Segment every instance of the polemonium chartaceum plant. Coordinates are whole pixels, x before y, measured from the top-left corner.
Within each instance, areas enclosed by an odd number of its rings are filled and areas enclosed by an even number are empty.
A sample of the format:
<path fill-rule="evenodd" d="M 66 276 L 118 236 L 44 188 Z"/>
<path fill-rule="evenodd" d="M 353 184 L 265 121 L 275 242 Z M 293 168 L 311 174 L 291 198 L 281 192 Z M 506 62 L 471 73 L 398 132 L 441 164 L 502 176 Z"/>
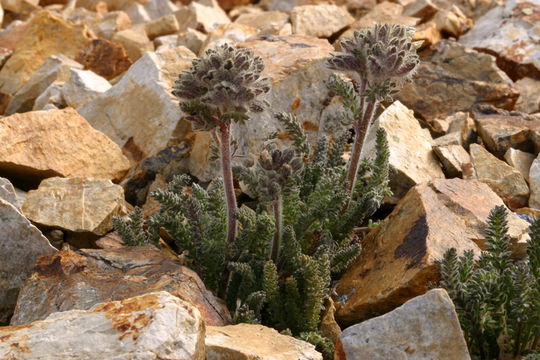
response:
<path fill-rule="evenodd" d="M 391 25 L 385 24 L 354 32 L 353 38 L 347 38 L 341 41 L 342 53 L 333 55 L 327 60 L 327 66 L 331 69 L 345 73 L 351 80 L 346 80 L 339 76 L 333 75 L 329 82 L 329 87 L 343 98 L 343 103 L 347 110 L 346 117 L 352 125 L 355 132 L 354 142 L 346 178 L 345 187 L 349 197 L 344 212 L 348 206 L 355 184 L 360 162 L 360 157 L 365 138 L 370 124 L 380 102 L 389 99 L 398 92 L 403 83 L 410 80 L 419 61 L 413 41 L 414 28 L 401 25 Z"/>
<path fill-rule="evenodd" d="M 227 209 L 228 228 L 227 233 L 227 241 L 230 245 L 236 237 L 237 229 L 235 214 L 237 207 L 233 184 L 231 146 L 231 122 L 243 122 L 249 119 L 248 112 L 262 112 L 268 104 L 259 97 L 270 90 L 270 80 L 262 75 L 265 66 L 263 60 L 249 49 L 238 49 L 228 44 L 224 44 L 215 48 L 207 50 L 201 58 L 194 59 L 191 68 L 180 74 L 174 85 L 173 94 L 181 99 L 180 107 L 188 115 L 187 119 L 193 122 L 195 129 L 200 130 L 211 131 L 220 151 L 222 171 Z"/>

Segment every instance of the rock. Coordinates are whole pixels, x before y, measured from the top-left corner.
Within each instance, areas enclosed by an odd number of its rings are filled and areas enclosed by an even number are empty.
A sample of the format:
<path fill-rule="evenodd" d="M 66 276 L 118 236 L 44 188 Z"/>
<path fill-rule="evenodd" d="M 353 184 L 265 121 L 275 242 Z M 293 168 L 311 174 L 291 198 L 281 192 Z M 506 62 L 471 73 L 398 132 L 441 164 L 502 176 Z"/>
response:
<path fill-rule="evenodd" d="M 540 87 L 540 80 L 525 77 L 515 82 L 515 84 L 519 90 L 520 96 L 517 101 L 515 108 L 515 110 L 522 112 L 531 113 L 529 114 L 540 112 L 540 93 L 538 90 Z"/>
<path fill-rule="evenodd" d="M 202 44 L 199 55 L 204 54 L 207 50 L 218 46 L 225 43 L 236 44 L 244 42 L 253 37 L 257 34 L 257 29 L 248 26 L 235 23 L 231 23 L 229 24 L 221 25 L 208 34 L 204 43 Z"/>
<path fill-rule="evenodd" d="M 503 200 L 510 209 L 516 209 L 526 206 L 529 196 L 529 189 L 525 180 L 519 171 L 492 155 L 480 145 L 476 144 L 470 144 L 470 150 L 471 160 L 476 172 L 477 179 L 489 185 Z"/>
<path fill-rule="evenodd" d="M 172 49 L 178 46 L 177 44 L 178 40 L 178 34 L 171 34 L 169 35 L 165 35 L 157 37 L 153 40 L 154 44 L 155 49 L 156 47 L 156 52 L 159 52 L 165 49 Z"/>
<path fill-rule="evenodd" d="M 194 29 L 189 28 L 183 33 L 179 34 L 176 45 L 179 46 L 183 46 L 189 49 L 195 54 L 199 54 L 202 46 L 205 41 L 207 36 L 201 32 Z"/>
<path fill-rule="evenodd" d="M 330 340 L 334 344 L 337 342 L 342 331 L 339 325 L 335 319 L 335 314 L 336 308 L 334 304 L 333 298 L 329 297 L 325 301 L 325 308 L 321 315 L 321 320 L 319 326 L 319 330 L 322 335 Z"/>
<path fill-rule="evenodd" d="M 132 64 L 124 48 L 121 44 L 103 39 L 96 39 L 87 47 L 80 52 L 76 59 L 79 63 L 83 64 L 85 70 L 90 70 L 108 80 L 110 80 L 125 72 Z"/>
<path fill-rule="evenodd" d="M 119 181 L 129 170 L 130 165 L 118 146 L 100 132 L 94 129 L 72 108 L 62 110 L 38 111 L 21 114 L 16 114 L 0 119 L 0 173 L 7 178 L 33 182 L 34 186 L 42 179 L 52 176 L 84 176 Z"/>
<path fill-rule="evenodd" d="M 375 360 L 392 359 L 421 359 L 471 360 L 453 302 L 444 289 L 434 289 L 429 291 L 424 295 L 413 298 L 398 308 L 386 314 L 350 327 L 344 330 L 337 346 L 335 360 L 352 360 L 371 359 Z"/>
<path fill-rule="evenodd" d="M 20 90 L 15 93 L 6 110 L 6 114 L 10 115 L 16 112 L 25 112 L 33 109 L 34 101 L 55 81 L 63 82 L 69 78 L 71 69 L 74 68 L 82 69 L 82 65 L 62 55 L 53 55 L 46 60 L 39 68 L 28 80 Z"/>
<path fill-rule="evenodd" d="M 98 304 L 86 311 L 75 310 L 52 314 L 47 319 L 24 326 L 13 326 L 0 328 L 0 357 L 27 360 L 42 358 L 54 360 L 67 359 L 91 360 L 134 359 L 146 360 L 163 359 L 184 359 L 205 360 L 204 340 L 205 334 L 205 325 L 198 310 L 187 302 L 165 292 L 155 292 L 119 301 L 106 302 Z"/>
<path fill-rule="evenodd" d="M 439 11 L 434 17 L 433 20 L 436 25 L 437 29 L 441 32 L 457 38 L 471 29 L 474 24 L 472 20 L 466 17 L 460 9 L 460 8 L 455 5 L 448 9 Z"/>
<path fill-rule="evenodd" d="M 19 290 L 25 280 L 30 274 L 37 258 L 43 255 L 52 254 L 56 251 L 38 229 L 27 220 L 14 205 L 0 197 L 0 325 L 4 325 L 8 323 L 15 307 Z"/>
<path fill-rule="evenodd" d="M 533 162 L 530 168 L 529 176 L 529 180 L 531 192 L 529 200 L 529 206 L 536 209 L 540 209 L 540 156 L 539 154 Z"/>
<path fill-rule="evenodd" d="M 178 10 L 178 6 L 177 6 L 172 2 L 168 0 L 151 0 L 143 3 L 146 11 L 150 17 L 150 19 L 157 19 L 162 17 L 173 13 Z"/>
<path fill-rule="evenodd" d="M 68 81 L 66 81 L 62 88 L 62 93 L 67 105 L 76 108 L 80 107 L 88 103 L 112 87 L 110 83 L 105 79 L 92 71 L 87 70 L 71 69 L 70 73 L 70 77 Z"/>
<path fill-rule="evenodd" d="M 390 185 L 393 195 L 387 201 L 395 205 L 407 192 L 410 188 L 417 184 L 429 181 L 436 178 L 444 178 L 444 174 L 432 149 L 432 139 L 428 130 L 421 128 L 412 111 L 408 109 L 397 100 L 383 112 L 375 121 L 368 131 L 366 138 L 362 158 L 375 157 L 375 148 L 376 132 L 378 128 L 382 128 L 386 131 L 390 152 L 389 164 L 397 171 L 390 179 Z"/>
<path fill-rule="evenodd" d="M 201 30 L 207 33 L 210 32 L 220 25 L 230 23 L 230 20 L 224 11 L 215 0 L 203 0 L 205 1 L 192 2 L 189 4 L 188 9 L 193 19 L 189 26 L 194 29 Z"/>
<path fill-rule="evenodd" d="M 343 306 L 339 306 L 335 317 L 341 325 L 351 325 L 371 317 L 386 313 L 410 299 L 426 292 L 430 284 L 438 281 L 440 276 L 434 261 L 442 257 L 446 250 L 455 247 L 460 255 L 467 250 L 472 250 L 478 255 L 486 240 L 487 217 L 494 206 L 503 205 L 502 200 L 484 183 L 474 180 L 437 179 L 427 184 L 420 184 L 411 189 L 395 208 L 390 215 L 368 234 L 362 243 L 364 249 L 342 277 L 336 291 L 340 296 L 353 294 Z M 529 224 L 511 212 L 508 217 L 509 233 L 515 257 L 524 258 Z"/>
<path fill-rule="evenodd" d="M 462 143 L 462 139 L 459 133 L 455 132 L 452 132 L 434 139 L 433 144 L 433 146 L 439 147 L 443 147 L 455 145 L 461 145 Z"/>
<path fill-rule="evenodd" d="M 322 360 L 322 356 L 319 352 L 315 351 L 314 346 L 308 343 L 289 336 L 279 334 L 276 330 L 260 325 L 242 323 L 242 324 L 218 327 L 214 326 L 207 327 L 205 343 L 206 347 L 206 360 L 234 359 L 289 360 Z"/>
<path fill-rule="evenodd" d="M 460 133 L 460 144 L 466 149 L 468 149 L 470 143 L 476 142 L 477 138 L 475 123 L 473 119 L 468 112 L 458 112 L 445 119 L 449 124 L 447 132 L 448 134 L 455 133 Z"/>
<path fill-rule="evenodd" d="M 529 173 L 531 165 L 535 158 L 536 157 L 532 154 L 518 150 L 513 148 L 509 148 L 505 154 L 504 158 L 508 164 L 520 172 L 524 179 L 529 183 Z"/>
<path fill-rule="evenodd" d="M 186 48 L 180 47 L 159 53 L 149 52 L 132 65 L 119 82 L 96 99 L 84 106 L 78 109 L 79 113 L 86 118 L 93 127 L 103 132 L 120 146 L 124 146 L 131 137 L 133 143 L 144 152 L 143 158 L 156 153 L 167 146 L 169 142 L 175 135 L 174 131 L 180 124 L 181 115 L 178 102 L 171 93 L 173 84 L 179 73 L 190 67 L 194 54 Z M 115 119 L 114 124 L 109 119 Z"/>
<path fill-rule="evenodd" d="M 477 20 L 475 26 L 465 35 L 458 40 L 467 47 L 493 55 L 497 57 L 497 65 L 502 69 L 515 81 L 526 76 L 540 80 L 540 47 L 538 43 L 538 35 L 540 30 L 538 24 L 540 13 L 540 5 L 537 1 L 517 0 L 507 0 L 505 6 L 495 7 Z"/>
<path fill-rule="evenodd" d="M 465 149 L 460 145 L 450 145 L 446 146 L 434 146 L 433 148 L 434 152 L 442 163 L 444 171 L 448 178 L 462 177 L 463 165 L 471 163 L 471 159 L 469 155 Z"/>
<path fill-rule="evenodd" d="M 432 18 L 440 9 L 434 4 L 433 4 L 431 0 L 415 0 L 414 2 L 404 8 L 403 15 L 418 18 L 420 18 L 422 22 L 425 22 Z"/>
<path fill-rule="evenodd" d="M 77 6 L 86 8 L 86 9 L 94 11 L 103 10 L 107 11 L 122 10 L 130 5 L 135 0 L 77 0 Z"/>
<path fill-rule="evenodd" d="M 0 177 L 0 199 L 5 201 L 11 204 L 20 212 L 21 203 L 19 201 L 14 188 L 10 181 L 8 179 Z"/>
<path fill-rule="evenodd" d="M 160 202 L 156 200 L 151 196 L 147 196 L 144 205 L 142 206 L 143 214 L 144 218 L 147 218 L 151 216 L 160 211 L 162 206 Z M 163 176 L 158 173 L 155 177 L 154 181 L 150 185 L 148 188 L 148 195 L 152 194 L 154 191 L 161 190 L 165 190 L 167 187 L 167 182 Z"/>
<path fill-rule="evenodd" d="M 44 319 L 52 313 L 71 310 L 86 310 L 104 301 L 116 301 L 153 292 L 165 291 L 180 299 L 188 302 L 197 308 L 206 324 L 218 326 L 227 325 L 231 322 L 230 316 L 223 302 L 211 294 L 195 272 L 169 258 L 153 246 L 145 246 L 103 250 L 87 249 L 76 251 L 64 250 L 53 255 L 42 257 L 35 266 L 34 271 L 22 288 L 11 324 L 18 325 Z"/>
<path fill-rule="evenodd" d="M 501 159 L 509 148 L 514 148 L 537 155 L 540 150 L 540 119 L 526 114 L 514 112 L 508 112 L 488 106 L 478 106 L 474 108 L 473 114 L 478 132 L 487 148 L 498 157 Z"/>
<path fill-rule="evenodd" d="M 346 8 L 328 4 L 321 5 L 307 5 L 294 7 L 290 13 L 290 17 L 292 26 L 292 33 L 317 37 L 327 38 L 345 28 L 353 23 L 354 19 L 348 12 Z"/>
<path fill-rule="evenodd" d="M 450 2 L 446 0 L 433 0 L 434 4 L 443 9 L 449 9 L 455 5 L 469 18 L 476 20 L 492 8 L 496 6 L 500 5 L 504 2 L 500 0 L 481 0 L 477 1 L 463 0 L 456 0 Z"/>
<path fill-rule="evenodd" d="M 291 35 L 282 33 L 287 30 L 286 28 L 290 26 L 288 14 L 280 11 L 264 11 L 266 12 L 254 13 L 248 13 L 240 15 L 235 21 L 235 23 L 248 26 L 255 28 L 259 31 L 259 34 L 286 35 Z"/>
<path fill-rule="evenodd" d="M 108 12 L 103 15 L 94 31 L 97 36 L 104 39 L 111 39 L 117 32 L 131 28 L 131 21 L 129 17 L 125 12 L 121 11 L 111 11 L 113 12 Z"/>
<path fill-rule="evenodd" d="M 50 84 L 40 96 L 38 96 L 34 103 L 32 110 L 35 111 L 39 110 L 62 109 L 68 106 L 64 98 L 62 89 L 64 84 L 64 82 L 55 81 Z"/>
<path fill-rule="evenodd" d="M 62 249 L 63 243 L 64 245 L 64 232 L 60 230 L 56 229 L 52 229 L 54 230 L 50 230 L 43 234 L 48 239 L 52 246 L 59 250 Z"/>
<path fill-rule="evenodd" d="M 7 93 L 13 94 L 23 86 L 31 76 L 42 64 L 48 57 L 61 53 L 69 58 L 73 58 L 79 53 L 81 49 L 87 46 L 91 40 L 87 34 L 83 26 L 72 25 L 72 23 L 56 17 L 47 11 L 40 11 L 33 16 L 29 23 L 29 26 L 18 45 L 9 59 L 0 71 L 0 91 Z"/>
<path fill-rule="evenodd" d="M 1 6 L 3 9 L 13 13 L 21 13 L 26 11 L 33 10 L 37 7 L 40 1 L 38 0 L 2 0 L 1 2 Z"/>
<path fill-rule="evenodd" d="M 0 70 L 4 65 L 5 63 L 13 53 L 13 50 L 7 48 L 1 47 L 0 48 Z M 1 25 L 1 20 L 0 23 Z"/>
<path fill-rule="evenodd" d="M 455 41 L 444 40 L 437 43 L 432 50 L 427 51 L 422 58 L 412 83 L 405 85 L 396 98 L 429 123 L 433 119 L 446 117 L 460 111 L 467 111 L 476 103 L 489 103 L 501 108 L 512 109 L 519 95 L 512 82 L 504 72 L 497 68 L 494 57 L 468 49 Z"/>
<path fill-rule="evenodd" d="M 249 4 L 254 0 L 218 0 L 219 5 L 225 10 L 230 10 L 238 6 Z"/>
<path fill-rule="evenodd" d="M 429 21 L 416 26 L 413 41 L 422 41 L 422 43 L 417 50 L 420 50 L 429 47 L 437 43 L 442 40 L 442 36 L 438 28 L 437 29 L 437 24 L 433 21 Z"/>
<path fill-rule="evenodd" d="M 30 22 L 24 22 L 20 20 L 15 20 L 12 22 L 0 32 L 0 47 L 7 49 L 13 52 L 19 45 L 23 42 L 30 31 Z"/>
<path fill-rule="evenodd" d="M 154 50 L 154 46 L 146 34 L 144 25 L 140 25 L 118 32 L 113 36 L 112 41 L 117 42 L 123 46 L 131 62 L 135 62 L 147 52 Z"/>
<path fill-rule="evenodd" d="M 519 217 L 519 214 L 526 215 L 531 220 L 540 217 L 540 209 L 530 208 L 526 207 L 528 208 L 522 208 L 518 209 L 515 211 L 518 215 Z"/>
<path fill-rule="evenodd" d="M 156 19 L 145 23 L 145 28 L 148 38 L 152 40 L 159 36 L 167 35 L 179 32 L 180 30 L 180 26 L 174 14 L 169 14 Z"/>
<path fill-rule="evenodd" d="M 128 15 L 130 19 L 132 24 L 142 24 L 147 22 L 151 20 L 150 16 L 143 5 L 137 2 L 132 3 L 129 7 L 125 9 L 126 14 Z"/>
<path fill-rule="evenodd" d="M 341 38 L 351 36 L 354 29 L 361 29 L 374 26 L 374 25 L 379 23 L 398 24 L 412 26 L 419 24 L 420 19 L 415 17 L 402 15 L 403 13 L 403 7 L 402 5 L 390 2 L 380 2 L 373 9 L 354 23 L 351 27 L 352 29 L 343 34 Z"/>
<path fill-rule="evenodd" d="M 42 226 L 56 228 L 78 233 L 87 232 L 97 235 L 104 235 L 112 229 L 111 217 L 116 216 L 122 216 L 127 214 L 124 203 L 124 193 L 122 187 L 113 183 L 109 180 L 99 180 L 79 178 L 68 178 L 52 177 L 42 181 L 38 189 L 30 191 L 22 209 L 25 216 L 31 221 Z"/>

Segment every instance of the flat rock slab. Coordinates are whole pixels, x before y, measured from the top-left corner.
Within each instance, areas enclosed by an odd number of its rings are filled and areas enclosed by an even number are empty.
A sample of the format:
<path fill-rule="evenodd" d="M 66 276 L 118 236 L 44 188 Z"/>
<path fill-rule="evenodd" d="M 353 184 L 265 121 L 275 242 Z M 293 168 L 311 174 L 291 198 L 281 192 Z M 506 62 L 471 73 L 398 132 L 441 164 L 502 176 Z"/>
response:
<path fill-rule="evenodd" d="M 125 216 L 127 212 L 125 205 L 123 188 L 119 185 L 114 184 L 109 180 L 102 180 L 79 178 L 68 178 L 52 177 L 42 181 L 38 189 L 29 192 L 22 209 L 26 217 L 33 222 L 40 225 L 80 233 L 86 232 L 98 235 L 104 235 L 114 228 L 110 219 L 114 216 Z"/>
<path fill-rule="evenodd" d="M 42 179 L 53 176 L 79 176 L 118 181 L 126 174 L 130 166 L 128 159 L 123 155 L 121 149 L 102 133 L 92 128 L 89 123 L 74 110 L 70 108 L 59 110 L 36 111 L 8 116 L 0 119 L 0 174 L 9 178 L 32 183 L 36 186 Z"/>
<path fill-rule="evenodd" d="M 388 312 L 415 296 L 425 293 L 428 289 L 430 282 L 437 282 L 440 276 L 434 260 L 441 258 L 446 250 L 453 247 L 461 254 L 466 250 L 472 250 L 479 255 L 481 249 L 485 249 L 487 218 L 494 206 L 503 205 L 502 200 L 484 183 L 474 180 L 448 179 L 438 179 L 426 184 L 421 184 L 413 187 L 395 208 L 393 212 L 368 234 L 362 244 L 363 248 L 359 256 L 341 278 L 337 291 L 341 296 L 353 294 L 343 306 L 339 306 L 336 315 L 338 322 L 351 325 L 368 318 Z M 514 256 L 524 258 L 527 244 L 529 224 L 513 213 L 507 218 Z"/>
<path fill-rule="evenodd" d="M 0 358 L 6 359 L 29 360 L 41 359 L 56 360 L 72 359 L 77 360 L 94 360 L 133 359 L 143 360 L 182 359 L 205 360 L 204 340 L 205 334 L 204 322 L 198 310 L 187 302 L 165 292 L 155 292 L 123 300 L 100 303 L 87 310 L 75 310 L 52 314 L 44 320 L 27 325 L 2 327 L 0 331 Z"/>
<path fill-rule="evenodd" d="M 326 38 L 330 37 L 334 34 L 352 24 L 355 20 L 349 13 L 345 7 L 340 7 L 336 5 L 325 4 L 319 5 L 306 5 L 294 7 L 290 13 L 290 17 L 292 26 L 292 34 L 298 34 Z"/>
<path fill-rule="evenodd" d="M 412 83 L 406 85 L 396 97 L 401 102 L 428 122 L 438 118 L 444 118 L 459 111 L 469 111 L 472 106 L 477 103 L 488 103 L 504 109 L 512 109 L 519 95 L 518 91 L 508 76 L 497 67 L 494 57 L 467 48 L 456 42 L 448 40 L 444 40 L 437 43 L 432 49 L 424 51 Z"/>
<path fill-rule="evenodd" d="M 289 336 L 279 334 L 275 329 L 270 328 L 260 325 L 242 323 L 242 324 L 218 327 L 210 326 L 207 328 L 205 344 L 206 344 L 206 360 L 240 359 L 245 360 L 322 360 L 322 354 L 316 351 L 314 346 L 308 343 Z"/>
<path fill-rule="evenodd" d="M 45 255 L 54 254 L 56 251 L 38 229 L 33 225 L 21 214 L 17 208 L 7 201 L 0 199 L 0 325 L 7 324 L 14 310 L 16 303 L 19 290 L 25 280 L 31 273 L 35 262 L 40 256 Z"/>
<path fill-rule="evenodd" d="M 384 315 L 350 327 L 344 330 L 336 347 L 336 355 L 333 360 L 346 360 L 427 359 L 470 360 L 467 347 L 453 303 L 444 289 L 435 289 L 429 291 L 424 295 L 412 299 L 393 311 Z"/>
<path fill-rule="evenodd" d="M 156 291 L 166 291 L 194 305 L 200 312 L 206 324 L 219 326 L 231 323 L 230 316 L 224 304 L 207 289 L 196 273 L 174 261 L 152 246 L 130 247 L 119 249 L 95 250 L 87 249 L 77 251 L 63 250 L 54 255 L 41 257 L 33 272 L 21 291 L 15 312 L 11 321 L 12 325 L 26 324 L 36 320 L 42 320 L 52 313 L 77 309 L 85 310 L 101 302 L 115 300 L 120 300 Z"/>

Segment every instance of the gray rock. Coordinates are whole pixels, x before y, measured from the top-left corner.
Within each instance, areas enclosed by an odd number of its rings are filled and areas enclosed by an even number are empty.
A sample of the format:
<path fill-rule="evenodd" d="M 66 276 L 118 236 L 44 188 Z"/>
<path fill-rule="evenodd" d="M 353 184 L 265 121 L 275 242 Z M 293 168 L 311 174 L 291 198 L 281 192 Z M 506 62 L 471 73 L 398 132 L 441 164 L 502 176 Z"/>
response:
<path fill-rule="evenodd" d="M 0 199 L 4 200 L 11 204 L 20 211 L 21 205 L 17 196 L 16 193 L 15 189 L 9 180 L 5 178 L 0 177 Z"/>
<path fill-rule="evenodd" d="M 540 153 L 537 158 L 533 162 L 530 168 L 529 176 L 529 180 L 531 192 L 529 203 L 530 207 L 537 208 L 535 209 L 540 209 Z"/>

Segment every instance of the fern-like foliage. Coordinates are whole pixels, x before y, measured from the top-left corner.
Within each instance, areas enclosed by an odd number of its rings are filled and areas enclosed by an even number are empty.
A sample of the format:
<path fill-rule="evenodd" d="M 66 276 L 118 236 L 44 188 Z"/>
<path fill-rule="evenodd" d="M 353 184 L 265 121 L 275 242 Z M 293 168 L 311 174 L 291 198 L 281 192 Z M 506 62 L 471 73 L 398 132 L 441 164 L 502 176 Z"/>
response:
<path fill-rule="evenodd" d="M 129 214 L 127 219 L 125 220 L 115 215 L 111 220 L 114 227 L 127 246 L 141 246 L 151 244 L 152 242 L 143 227 L 144 223 L 142 208 L 135 207 L 134 211 Z"/>
<path fill-rule="evenodd" d="M 486 249 L 479 258 L 475 259 L 472 251 L 465 252 L 462 256 L 458 256 L 456 249 L 451 247 L 437 263 L 442 276 L 441 285 L 446 288 L 455 305 L 471 354 L 477 355 L 482 359 L 497 359 L 509 354 L 516 356 L 537 352 L 540 336 L 540 279 L 539 275 L 540 235 L 540 219 L 535 220 L 530 229 L 529 247 L 527 251 L 529 258 L 527 262 L 518 262 L 510 259 L 510 239 L 507 233 L 507 209 L 503 206 L 497 206 L 491 212 L 488 219 Z"/>

